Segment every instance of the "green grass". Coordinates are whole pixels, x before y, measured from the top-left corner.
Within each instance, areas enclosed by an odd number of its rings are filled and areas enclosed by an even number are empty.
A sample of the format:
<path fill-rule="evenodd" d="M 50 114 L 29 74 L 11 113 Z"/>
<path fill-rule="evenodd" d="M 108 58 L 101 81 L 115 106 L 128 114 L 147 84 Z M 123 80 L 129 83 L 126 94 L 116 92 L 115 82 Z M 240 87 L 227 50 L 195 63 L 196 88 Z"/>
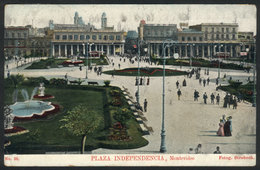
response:
<path fill-rule="evenodd" d="M 50 58 L 46 59 L 43 59 L 37 62 L 32 63 L 31 65 L 26 68 L 27 69 L 48 69 L 48 67 L 51 68 L 58 68 L 59 65 L 62 65 L 63 62 L 67 60 L 70 60 L 68 59 L 59 59 Z M 103 58 L 104 59 L 89 59 L 88 61 L 89 65 L 90 63 L 98 65 L 108 65 L 108 64 L 107 60 Z M 86 59 L 80 59 L 83 60 L 83 64 L 86 65 Z"/>
<path fill-rule="evenodd" d="M 50 101 L 61 106 L 61 111 L 44 119 L 24 122 L 16 122 L 14 126 L 20 126 L 29 130 L 29 133 L 8 137 L 12 144 L 6 148 L 9 153 L 32 154 L 36 153 L 39 154 L 47 152 L 60 151 L 66 152 L 67 151 L 80 151 L 81 143 L 81 136 L 75 136 L 68 132 L 68 130 L 60 127 L 63 123 L 59 121 L 67 114 L 67 111 L 80 104 L 84 104 L 91 109 L 96 110 L 98 114 L 104 116 L 103 122 L 102 122 L 100 127 L 91 135 L 87 135 L 86 150 L 92 150 L 101 147 L 126 149 L 142 147 L 148 144 L 148 141 L 143 138 L 141 133 L 139 130 L 139 125 L 132 117 L 128 122 L 128 134 L 134 139 L 128 142 L 116 141 L 111 141 L 106 138 L 109 134 L 109 129 L 114 121 L 109 109 L 114 108 L 107 103 L 111 100 L 108 94 L 110 89 L 114 89 L 117 87 L 110 87 L 106 88 L 104 87 L 82 86 L 69 86 L 65 88 L 55 87 L 46 87 L 46 94 L 50 94 L 56 97 Z M 5 104 L 12 104 L 12 99 L 13 87 L 5 88 L 4 98 L 5 96 Z M 33 87 L 23 86 L 19 88 L 27 89 L 30 96 Z M 19 94 L 18 99 L 19 101 L 23 101 L 21 94 Z M 129 107 L 126 103 L 125 98 L 123 107 Z"/>
<path fill-rule="evenodd" d="M 124 68 L 126 69 L 118 70 L 111 70 L 103 72 L 104 74 L 108 74 L 113 75 L 111 74 L 122 76 L 138 76 L 138 69 L 136 68 Z M 163 76 L 163 69 L 161 68 L 140 68 L 140 76 L 149 76 L 154 77 Z M 183 71 L 174 70 L 170 69 L 166 69 L 165 74 L 165 76 L 174 76 L 187 75 L 187 72 Z"/>
<path fill-rule="evenodd" d="M 208 61 L 208 60 L 192 58 L 192 66 L 197 67 L 205 67 L 214 68 L 218 68 L 218 61 Z M 186 66 L 190 66 L 189 59 L 167 59 L 166 61 L 166 65 Z M 245 68 L 239 65 L 231 63 L 224 63 L 220 62 L 220 68 L 224 69 L 228 69 L 241 70 L 245 69 Z M 163 64 L 163 61 L 160 59 L 154 59 L 153 57 L 152 61 L 156 61 L 160 63 L 161 64 Z"/>

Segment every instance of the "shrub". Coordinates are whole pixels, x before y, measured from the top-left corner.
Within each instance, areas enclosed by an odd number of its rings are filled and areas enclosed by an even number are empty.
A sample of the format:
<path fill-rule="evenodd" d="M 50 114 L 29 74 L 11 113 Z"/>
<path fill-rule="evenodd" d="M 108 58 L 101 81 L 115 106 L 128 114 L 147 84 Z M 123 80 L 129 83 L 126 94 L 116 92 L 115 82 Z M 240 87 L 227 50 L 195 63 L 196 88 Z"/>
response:
<path fill-rule="evenodd" d="M 110 83 L 110 81 L 108 80 L 106 80 L 104 81 L 105 87 L 109 87 Z"/>
<path fill-rule="evenodd" d="M 50 78 L 50 85 L 57 86 L 66 86 L 67 85 L 67 81 L 65 79 L 61 79 L 57 78 L 56 80 L 56 78 L 52 78 L 51 80 Z"/>
<path fill-rule="evenodd" d="M 116 121 L 120 122 L 123 127 L 127 126 L 126 125 L 126 123 L 130 118 L 131 117 L 130 112 L 127 108 L 121 108 L 123 109 L 119 109 L 115 110 L 113 116 Z"/>
<path fill-rule="evenodd" d="M 238 88 L 242 83 L 243 82 L 238 82 L 230 80 L 228 81 L 230 85 L 230 86 L 234 88 Z"/>
<path fill-rule="evenodd" d="M 50 84 L 49 83 L 49 81 L 45 78 L 41 76 L 42 77 L 38 77 L 34 78 L 36 77 L 31 77 L 27 78 L 27 80 L 22 84 L 27 85 L 39 86 L 40 83 L 44 83 L 46 85 Z"/>

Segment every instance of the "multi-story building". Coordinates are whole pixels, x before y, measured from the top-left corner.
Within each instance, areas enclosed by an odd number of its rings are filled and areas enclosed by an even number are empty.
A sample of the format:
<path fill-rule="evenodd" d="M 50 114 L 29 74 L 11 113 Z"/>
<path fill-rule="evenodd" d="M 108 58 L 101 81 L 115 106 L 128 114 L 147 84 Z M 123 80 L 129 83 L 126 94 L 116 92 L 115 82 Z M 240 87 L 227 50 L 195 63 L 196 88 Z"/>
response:
<path fill-rule="evenodd" d="M 27 27 L 7 27 L 5 28 L 4 39 L 4 50 L 5 56 L 9 57 L 10 56 L 17 56 L 21 57 L 27 54 L 27 49 L 29 34 L 29 28 Z"/>
<path fill-rule="evenodd" d="M 96 29 L 93 25 L 87 24 L 89 25 L 82 25 L 80 26 L 73 24 L 52 25 L 53 30 L 52 47 L 52 56 L 62 56 L 81 55 L 85 55 L 91 51 L 95 51 L 99 53 L 111 55 L 119 54 L 123 54 L 124 50 L 124 32 L 119 32 L 114 30 L 113 27 L 107 27 L 106 21 L 105 17 L 107 16 L 103 12 L 101 19 L 101 23 L 102 29 Z"/>
<path fill-rule="evenodd" d="M 136 31 L 128 31 L 127 34 L 125 41 L 125 51 L 128 53 L 135 53 L 137 52 L 137 48 L 138 34 Z"/>
<path fill-rule="evenodd" d="M 146 40 L 149 44 L 149 52 L 151 56 L 163 56 L 163 40 L 170 39 L 175 41 L 173 46 L 167 49 L 166 50 L 166 56 L 172 56 L 176 53 L 178 53 L 180 57 L 200 56 L 201 57 L 214 57 L 224 56 L 235 57 L 240 56 L 240 42 L 238 38 L 238 24 L 234 23 L 204 23 L 197 25 L 189 26 L 185 23 L 184 27 L 182 23 L 181 28 L 177 30 L 177 26 L 174 24 L 166 25 L 146 24 L 144 20 L 142 20 L 138 28 L 139 34 L 139 39 Z"/>

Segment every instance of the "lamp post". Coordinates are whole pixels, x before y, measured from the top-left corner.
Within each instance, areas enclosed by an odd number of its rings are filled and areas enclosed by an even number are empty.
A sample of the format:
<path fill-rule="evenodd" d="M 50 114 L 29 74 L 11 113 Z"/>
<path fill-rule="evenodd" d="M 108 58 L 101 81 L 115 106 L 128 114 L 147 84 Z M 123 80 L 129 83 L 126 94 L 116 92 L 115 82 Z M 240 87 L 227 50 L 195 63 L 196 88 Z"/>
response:
<path fill-rule="evenodd" d="M 218 63 L 218 80 L 220 77 L 220 54 L 221 48 L 223 45 L 222 44 L 220 45 L 219 43 L 219 50 Z"/>
<path fill-rule="evenodd" d="M 254 58 L 253 73 L 253 101 L 252 106 L 255 107 L 256 107 L 256 86 L 255 88 L 256 82 L 256 74 L 255 76 L 256 72 L 255 74 L 256 70 L 256 38 L 254 38 Z"/>
<path fill-rule="evenodd" d="M 166 137 L 165 132 L 164 120 L 165 114 L 165 59 L 166 61 L 165 54 L 165 49 L 170 47 L 175 43 L 176 43 L 175 41 L 168 39 L 163 42 L 163 50 L 164 54 L 163 59 L 163 83 L 162 100 L 162 122 L 161 137 L 161 141 L 160 152 L 162 153 L 166 152 L 165 135 Z"/>
<path fill-rule="evenodd" d="M 85 45 L 84 41 L 83 43 L 83 47 L 84 49 L 86 44 L 86 48 L 87 46 L 86 51 L 87 49 L 86 53 L 87 54 L 86 57 L 86 77 L 84 78 L 88 79 L 88 41 Z M 83 50 L 83 53 L 84 53 L 85 50 Z M 83 54 L 83 55 L 84 55 L 85 54 Z"/>
<path fill-rule="evenodd" d="M 139 90 L 139 85 L 140 71 L 140 46 L 146 42 L 143 40 L 138 40 L 138 69 L 137 84 L 138 88 L 137 91 L 136 100 L 137 98 L 137 102 L 140 106 L 139 99 L 139 95 L 140 97 Z"/>

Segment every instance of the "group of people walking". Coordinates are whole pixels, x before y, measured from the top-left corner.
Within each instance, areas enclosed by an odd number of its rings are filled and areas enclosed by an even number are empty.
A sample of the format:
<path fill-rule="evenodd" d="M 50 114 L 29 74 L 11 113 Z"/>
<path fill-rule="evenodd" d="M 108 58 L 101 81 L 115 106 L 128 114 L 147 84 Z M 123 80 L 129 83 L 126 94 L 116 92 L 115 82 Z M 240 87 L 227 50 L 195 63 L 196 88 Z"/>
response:
<path fill-rule="evenodd" d="M 230 108 L 230 105 L 233 105 L 233 109 L 237 109 L 237 104 L 238 106 L 237 101 L 238 103 L 237 97 L 234 96 L 228 93 L 227 92 L 225 98 L 224 96 L 224 101 L 223 106 L 224 108 L 228 108 L 226 107 Z"/>
<path fill-rule="evenodd" d="M 220 120 L 219 127 L 219 128 L 217 132 L 217 135 L 220 136 L 232 136 L 232 116 L 230 116 L 226 118 L 226 117 L 224 114 Z"/>
<path fill-rule="evenodd" d="M 150 77 L 147 77 L 147 79 L 144 75 L 144 77 L 139 77 L 139 80 L 137 76 L 136 78 L 135 83 L 135 86 L 139 85 L 137 84 L 142 85 L 149 85 L 150 83 Z"/>

